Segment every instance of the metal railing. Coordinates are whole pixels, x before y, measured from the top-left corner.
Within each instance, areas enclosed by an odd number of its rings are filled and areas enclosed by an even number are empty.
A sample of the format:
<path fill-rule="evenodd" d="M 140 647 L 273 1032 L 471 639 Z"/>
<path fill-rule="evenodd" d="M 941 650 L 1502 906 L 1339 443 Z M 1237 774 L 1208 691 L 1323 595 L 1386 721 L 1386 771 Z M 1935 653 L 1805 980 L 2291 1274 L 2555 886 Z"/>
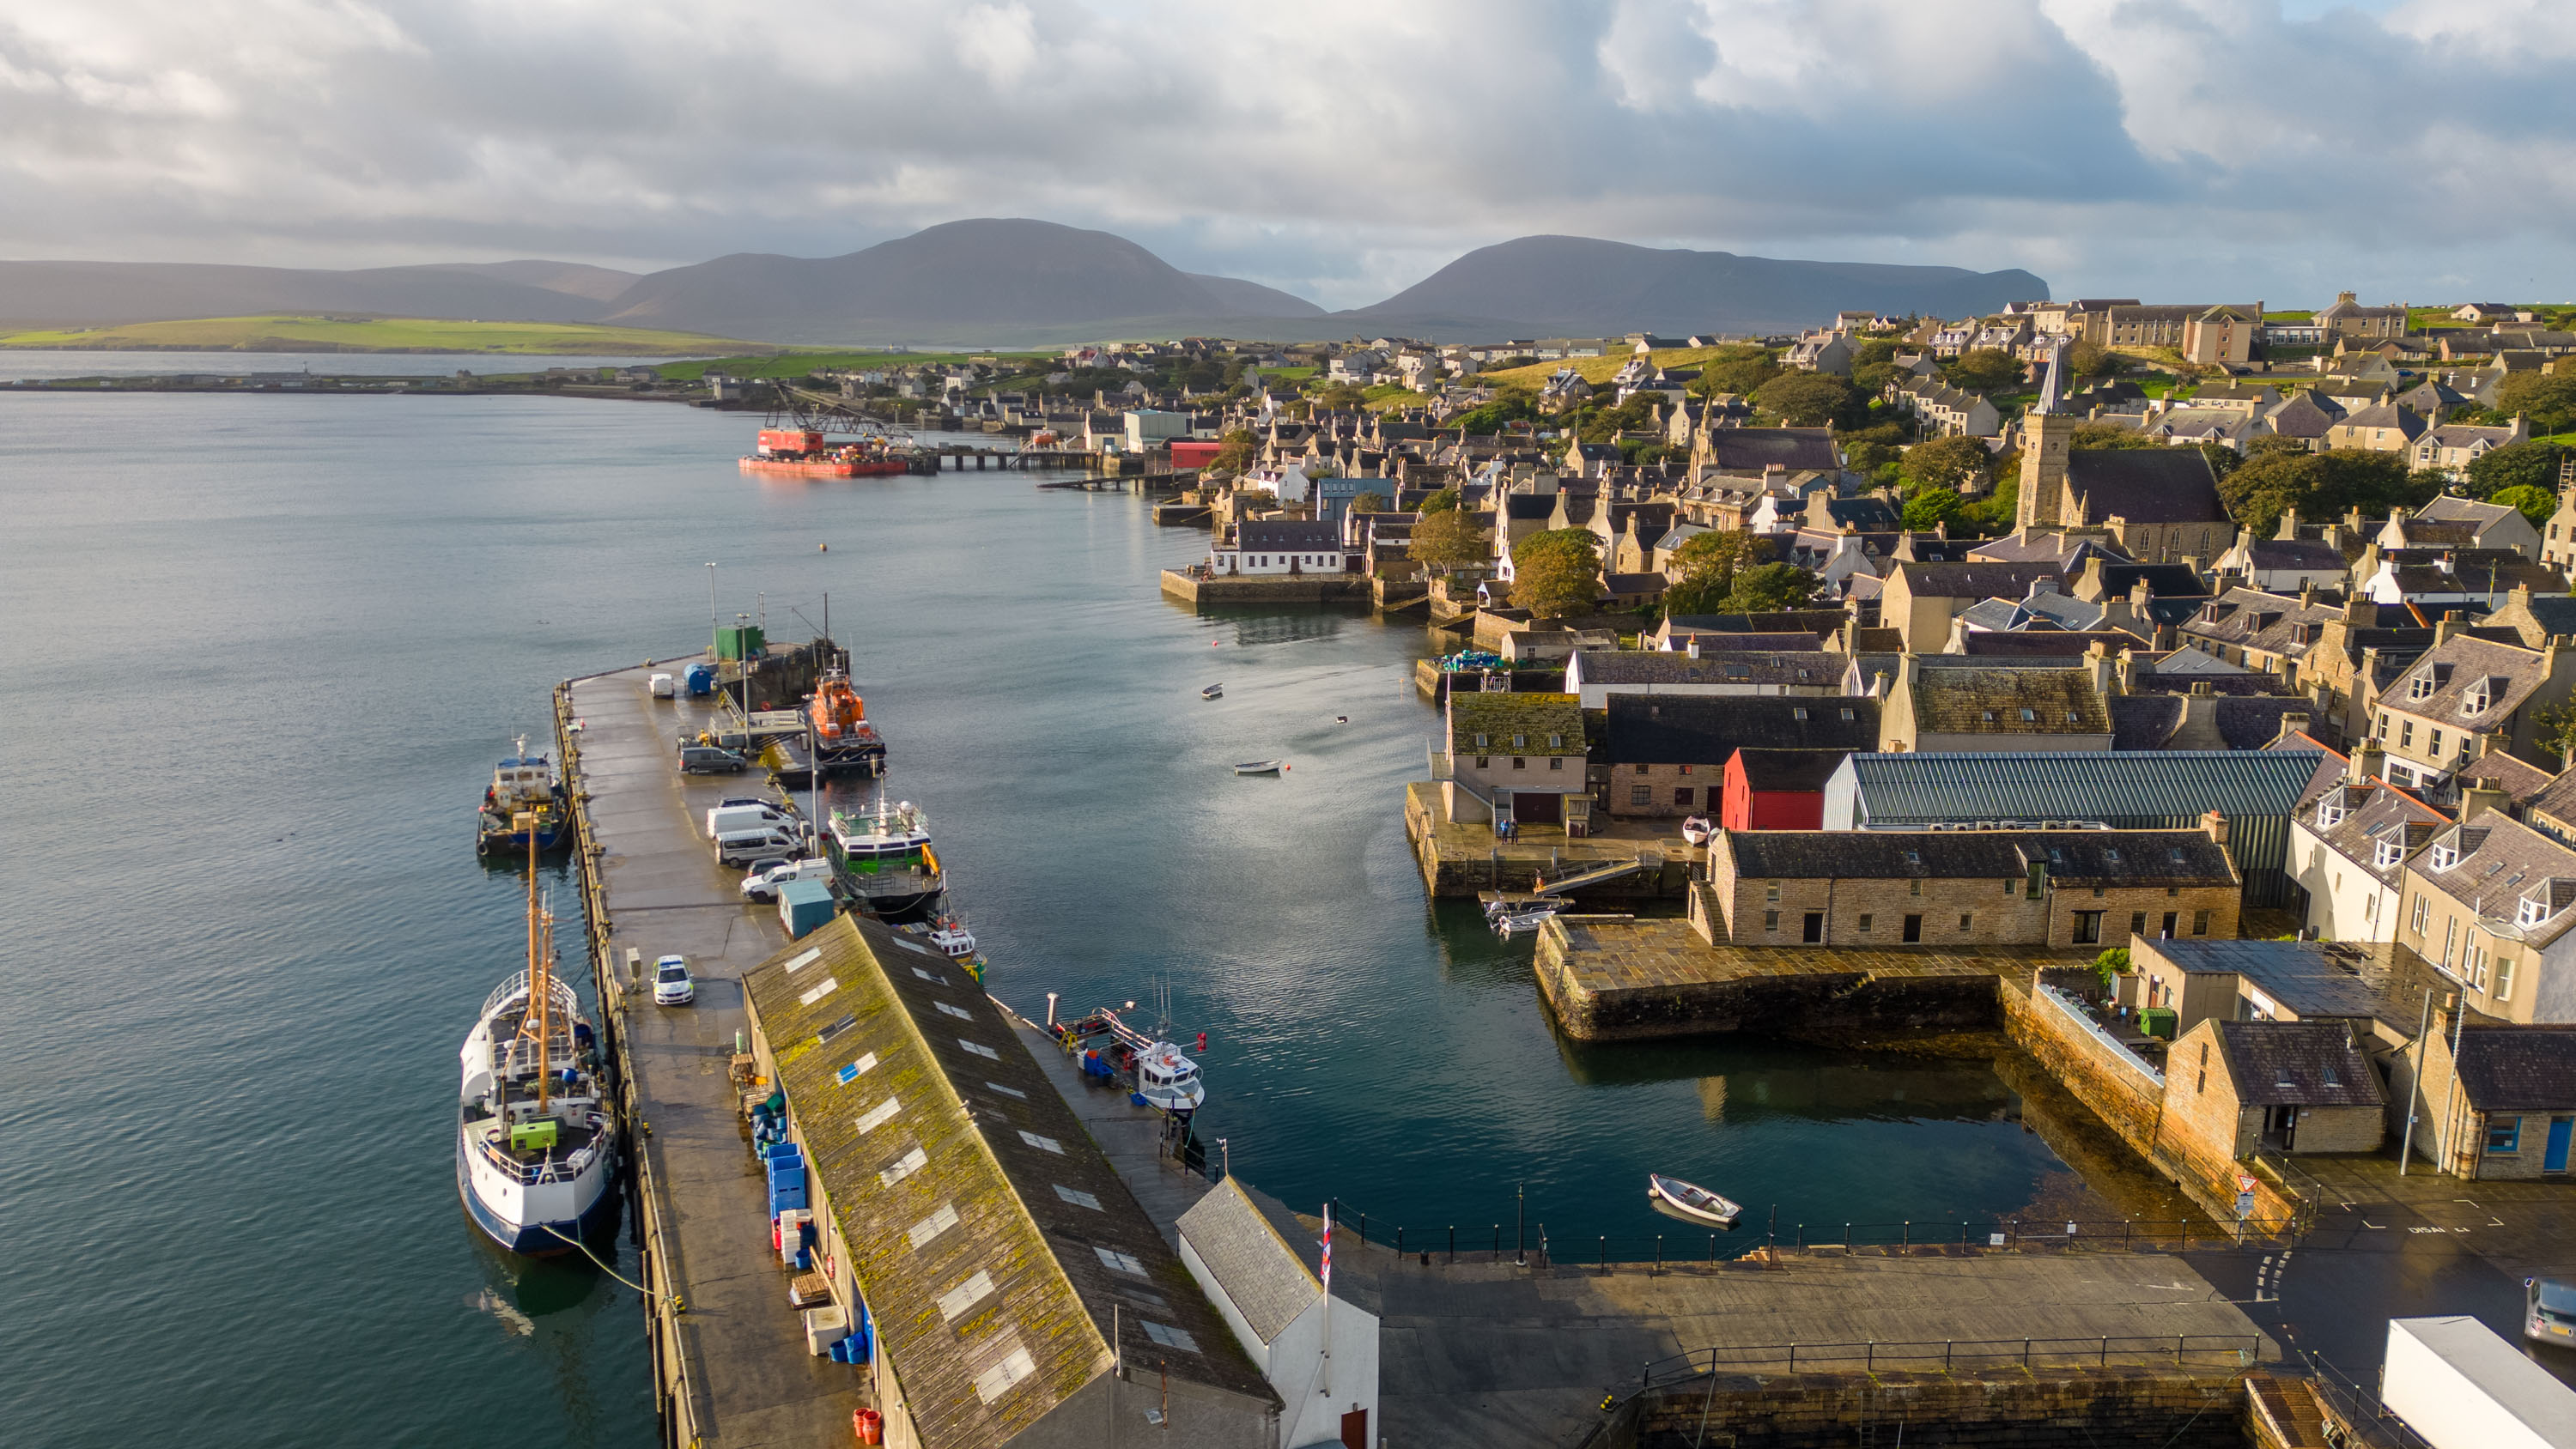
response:
<path fill-rule="evenodd" d="M 1777 1368 L 1821 1372 L 1892 1369 L 1950 1370 L 1981 1365 L 2107 1367 L 2114 1363 L 2243 1368 L 2258 1362 L 2263 1342 L 2260 1334 L 2234 1335 L 2108 1336 L 2085 1338 L 2030 1338 L 1993 1340 L 1877 1341 L 1714 1346 L 1650 1363 L 1641 1368 L 1639 1392 L 1737 1369 Z"/>

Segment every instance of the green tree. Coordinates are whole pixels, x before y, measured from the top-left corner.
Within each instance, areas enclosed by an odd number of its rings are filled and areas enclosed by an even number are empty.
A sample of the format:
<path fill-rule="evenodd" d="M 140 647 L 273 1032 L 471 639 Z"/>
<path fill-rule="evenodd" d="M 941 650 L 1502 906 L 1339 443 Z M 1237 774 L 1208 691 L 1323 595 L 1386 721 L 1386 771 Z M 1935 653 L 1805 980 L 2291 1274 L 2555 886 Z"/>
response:
<path fill-rule="evenodd" d="M 2070 434 L 2069 445 L 2070 450 L 2095 450 L 2153 448 L 2165 446 L 2136 429 L 2117 422 L 2090 421 L 2076 425 Z"/>
<path fill-rule="evenodd" d="M 1355 514 L 1376 513 L 1386 511 L 1388 506 L 1386 496 L 1375 491 L 1364 491 L 1354 497 L 1349 505 L 1349 511 Z"/>
<path fill-rule="evenodd" d="M 2219 495 L 2237 522 L 2260 538 L 2272 535 L 2283 512 L 2294 508 L 2305 518 L 2334 517 L 2358 507 L 2365 516 L 2383 516 L 2390 508 L 2414 509 L 2438 493 L 2439 485 L 2409 471 L 2402 455 L 2350 449 L 2313 453 L 2258 446 L 2244 463 L 2219 481 Z"/>
<path fill-rule="evenodd" d="M 1347 410 L 1362 407 L 1367 401 L 1365 389 L 1351 383 L 1335 383 L 1327 385 L 1314 394 L 1316 405 L 1330 409 Z"/>
<path fill-rule="evenodd" d="M 1712 598 L 1722 600 L 1731 589 L 1738 572 L 1764 560 L 1767 550 L 1765 543 L 1750 533 L 1732 530 L 1710 530 L 1689 536 L 1673 553 L 1671 563 L 1685 581 L 1697 581 L 1713 591 Z"/>
<path fill-rule="evenodd" d="M 1701 376 L 1690 385 L 1690 391 L 1703 397 L 1719 394 L 1750 395 L 1771 379 L 1780 375 L 1783 370 L 1768 350 L 1750 346 L 1738 346 L 1726 350 L 1702 364 Z"/>
<path fill-rule="evenodd" d="M 1943 437 L 1915 445 L 1905 453 L 1901 467 L 1902 476 L 1912 485 L 1956 492 L 1983 479 L 1993 458 L 1981 441 L 1967 437 Z"/>
<path fill-rule="evenodd" d="M 1959 511 L 1963 501 L 1959 494 L 1949 489 L 1936 487 L 1922 487 L 1910 494 L 1904 502 L 1901 513 L 1903 527 L 1910 531 L 1930 531 Z"/>
<path fill-rule="evenodd" d="M 2560 433 L 2576 426 L 2576 375 L 2519 372 L 2506 375 L 2496 386 L 2495 401 L 2497 410 L 2509 415 L 2519 413 L 2528 416 L 2534 435 Z"/>
<path fill-rule="evenodd" d="M 1874 476 L 1881 468 L 1897 464 L 1902 453 L 1896 445 L 1871 439 L 1845 439 L 1844 444 L 1847 466 L 1853 471 Z"/>
<path fill-rule="evenodd" d="M 1430 515 L 1460 510 L 1461 498 L 1458 489 L 1453 486 L 1434 491 L 1422 500 L 1418 511 L 1426 517 Z"/>
<path fill-rule="evenodd" d="M 2103 951 L 2097 956 L 2093 964 L 2106 996 L 2116 989 L 2116 977 L 2131 970 L 2131 952 L 2126 948 L 2111 948 Z"/>
<path fill-rule="evenodd" d="M 2500 489 L 2489 496 L 2487 501 L 2518 509 L 2538 529 L 2545 529 L 2557 510 L 2559 501 L 2556 495 L 2548 490 L 2527 485 L 2517 485 Z"/>
<path fill-rule="evenodd" d="M 1509 422 L 1534 420 L 1538 417 L 1535 396 L 1525 389 L 1510 388 L 1500 391 L 1493 400 L 1457 416 L 1452 422 L 1469 436 L 1488 436 L 1501 432 Z"/>
<path fill-rule="evenodd" d="M 1866 403 L 1849 383 L 1838 377 L 1814 373 L 1784 373 L 1762 384 L 1751 397 L 1756 406 L 1777 416 L 1791 426 L 1816 427 L 1848 421 L 1856 422 Z"/>
<path fill-rule="evenodd" d="M 2563 461 L 2574 449 L 2555 443 L 2528 441 L 2494 448 L 2474 459 L 2467 467 L 2467 491 L 2487 499 L 2508 488 L 2530 487 L 2555 494 Z"/>
<path fill-rule="evenodd" d="M 1775 561 L 1748 568 L 1737 575 L 1722 612 L 1737 613 L 1758 613 L 1794 609 L 1808 602 L 1822 582 L 1819 577 L 1788 563 Z"/>
<path fill-rule="evenodd" d="M 1454 497 L 1452 507 L 1427 514 L 1413 529 L 1407 557 L 1432 569 L 1449 572 L 1486 562 L 1490 557 L 1490 539 L 1487 529 L 1479 524 L 1477 516 L 1454 507 Z"/>
<path fill-rule="evenodd" d="M 2571 749 L 2576 749 L 2576 699 L 2553 706 L 2540 706 L 2534 712 L 2534 746 L 2552 761 L 2566 762 Z"/>
<path fill-rule="evenodd" d="M 2024 365 L 2008 351 L 1987 348 L 1968 350 L 1945 366 L 1944 372 L 1956 386 L 1975 392 L 1995 392 L 2018 386 L 2024 379 Z"/>
<path fill-rule="evenodd" d="M 2109 349 L 2097 344 L 2086 342 L 2075 345 L 2067 354 L 2066 373 L 2076 379 L 2106 378 L 2114 375 L 2119 367 L 2121 359 Z"/>
<path fill-rule="evenodd" d="M 1247 430 L 1237 429 L 1226 432 L 1220 440 L 1221 446 L 1206 466 L 1210 473 L 1240 475 L 1250 468 L 1257 454 L 1259 444 L 1253 434 Z"/>
<path fill-rule="evenodd" d="M 1667 619 L 1724 613 L 1732 587 L 1720 588 L 1707 574 L 1689 574 L 1671 584 L 1664 595 L 1662 605 Z"/>
<path fill-rule="evenodd" d="M 1512 549 L 1514 579 L 1511 591 L 1512 605 L 1529 610 L 1537 618 L 1557 618 L 1590 611 L 1599 600 L 1600 572 L 1597 538 L 1588 528 L 1540 531 L 1524 538 Z"/>

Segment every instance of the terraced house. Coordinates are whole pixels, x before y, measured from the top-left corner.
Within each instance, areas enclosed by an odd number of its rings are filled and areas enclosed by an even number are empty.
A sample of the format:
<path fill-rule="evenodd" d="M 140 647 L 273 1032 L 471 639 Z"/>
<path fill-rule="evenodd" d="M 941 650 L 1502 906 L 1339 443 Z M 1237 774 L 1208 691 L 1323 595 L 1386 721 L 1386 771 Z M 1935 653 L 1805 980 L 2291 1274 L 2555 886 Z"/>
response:
<path fill-rule="evenodd" d="M 1477 692 L 1456 691 L 1447 700 L 1449 764 L 1442 783 L 1448 818 L 1454 821 L 1562 825 L 1575 836 L 1589 828 L 1590 810 L 1585 726 L 1576 696 L 1568 694 Z"/>
<path fill-rule="evenodd" d="M 2464 1001 L 2473 1010 L 2506 1022 L 2576 1023 L 2576 902 L 2576 852 L 2494 809 L 2472 814 L 2435 836 L 2406 868 L 2404 919 L 2397 939 L 2462 987 Z"/>
<path fill-rule="evenodd" d="M 2535 649 L 2473 636 L 2453 620 L 2436 627 L 2436 642 L 2380 696 L 2370 738 L 2387 753 L 2386 777 L 2442 806 L 2455 794 L 2454 779 L 2487 753 L 2511 753 L 2531 763 L 2553 763 L 2540 742 L 2539 712 L 2563 704 L 2576 686 L 2576 651 L 2563 648 L 2555 639 Z"/>
<path fill-rule="evenodd" d="M 2305 924 L 2323 939 L 2346 942 L 2380 942 L 2397 938 L 2407 861 L 2450 825 L 2450 820 L 2403 789 L 2375 776 L 2383 761 L 2377 748 L 2365 746 L 2355 757 L 2347 773 L 2314 792 L 2292 819 L 2289 870 L 2306 895 Z"/>

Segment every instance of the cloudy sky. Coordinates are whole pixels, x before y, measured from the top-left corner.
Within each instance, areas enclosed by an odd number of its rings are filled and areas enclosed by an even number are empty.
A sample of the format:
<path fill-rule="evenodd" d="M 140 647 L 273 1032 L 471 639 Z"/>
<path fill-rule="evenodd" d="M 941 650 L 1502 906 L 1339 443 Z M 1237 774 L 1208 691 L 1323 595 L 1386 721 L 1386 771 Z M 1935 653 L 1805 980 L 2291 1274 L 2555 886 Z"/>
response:
<path fill-rule="evenodd" d="M 740 250 L 832 255 L 960 216 L 1028 215 L 1122 232 L 1186 269 L 1249 276 L 1339 307 L 1376 300 L 1474 246 L 1541 231 L 1792 257 L 2029 267 L 2058 294 L 2315 304 L 2350 286 L 2371 299 L 2576 299 L 2576 109 L 2564 80 L 2576 58 L 2576 4 L 2563 0 L 1611 0 L 1298 0 L 1294 4 L 807 0 L 0 0 L 0 255 L 341 266 L 545 256 L 646 269 Z"/>

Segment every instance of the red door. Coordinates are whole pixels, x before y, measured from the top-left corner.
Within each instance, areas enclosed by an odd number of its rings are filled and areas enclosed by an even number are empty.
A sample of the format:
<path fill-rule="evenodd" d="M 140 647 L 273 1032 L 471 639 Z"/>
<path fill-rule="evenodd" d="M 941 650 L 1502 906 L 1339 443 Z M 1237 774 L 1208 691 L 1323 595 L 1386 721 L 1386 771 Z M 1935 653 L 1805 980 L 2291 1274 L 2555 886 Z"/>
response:
<path fill-rule="evenodd" d="M 1369 1449 L 1368 1424 L 1368 1411 L 1362 1409 L 1349 1412 L 1342 1416 L 1340 1440 L 1346 1449 Z"/>

